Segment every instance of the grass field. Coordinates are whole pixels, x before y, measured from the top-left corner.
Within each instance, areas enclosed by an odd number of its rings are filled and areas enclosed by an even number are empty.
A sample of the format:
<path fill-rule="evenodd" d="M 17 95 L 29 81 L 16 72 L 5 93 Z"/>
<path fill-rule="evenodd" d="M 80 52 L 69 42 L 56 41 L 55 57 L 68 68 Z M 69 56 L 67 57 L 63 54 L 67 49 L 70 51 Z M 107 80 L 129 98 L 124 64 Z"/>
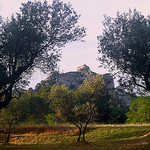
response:
<path fill-rule="evenodd" d="M 0 150 L 34 150 L 38 149 L 36 150 L 66 149 L 76 149 L 83 150 L 81 149 L 102 150 L 150 150 L 150 124 L 136 125 L 132 124 L 134 125 L 90 125 L 88 128 L 86 135 L 86 139 L 87 143 L 76 143 L 78 131 L 74 126 L 61 126 L 53 127 L 43 126 L 21 127 L 15 128 L 12 130 L 11 141 L 10 139 L 10 144 L 6 145 L 2 144 L 0 146 Z"/>

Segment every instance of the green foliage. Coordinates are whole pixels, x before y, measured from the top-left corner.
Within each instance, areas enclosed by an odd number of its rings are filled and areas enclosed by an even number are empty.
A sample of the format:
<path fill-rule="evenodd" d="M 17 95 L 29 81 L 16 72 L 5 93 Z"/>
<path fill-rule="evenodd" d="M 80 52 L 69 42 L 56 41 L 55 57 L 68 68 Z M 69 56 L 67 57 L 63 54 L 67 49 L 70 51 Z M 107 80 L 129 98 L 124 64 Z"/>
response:
<path fill-rule="evenodd" d="M 84 84 L 80 86 L 77 90 L 72 92 L 68 90 L 68 88 L 63 85 L 62 86 L 57 84 L 52 87 L 50 94 L 50 99 L 54 99 L 52 101 L 51 108 L 52 108 L 60 112 L 64 118 L 66 118 L 67 121 L 71 120 L 73 121 L 84 122 L 87 120 L 89 114 L 91 114 L 91 117 L 95 115 L 96 115 L 96 107 L 95 105 L 96 101 L 99 101 L 104 97 L 105 91 L 103 87 L 104 86 L 104 82 L 101 75 L 94 76 L 90 75 L 89 76 L 87 80 L 85 80 Z"/>
<path fill-rule="evenodd" d="M 35 88 L 34 93 L 34 95 L 41 98 L 47 103 L 51 102 L 49 100 L 49 94 L 51 90 L 51 86 L 49 85 L 44 85 L 46 86 L 42 86 L 38 89 L 40 90 L 36 90 Z"/>
<path fill-rule="evenodd" d="M 50 102 L 48 98 L 50 92 L 51 86 L 47 85 L 48 86 L 41 86 L 41 88 L 37 91 L 33 90 L 35 91 L 30 92 L 30 90 L 26 92 L 23 93 L 19 100 L 23 107 L 22 118 L 22 122 L 29 124 L 41 124 L 46 122 L 45 118 L 45 114 L 46 115 L 52 112 L 49 108 Z"/>
<path fill-rule="evenodd" d="M 18 123 L 20 120 L 20 118 L 22 114 L 21 115 L 22 111 L 22 108 L 20 102 L 17 100 L 12 100 L 10 104 L 4 109 L 3 108 L 0 112 L 0 122 L 1 126 L 5 127 L 3 128 L 11 127 L 13 125 L 18 124 Z"/>
<path fill-rule="evenodd" d="M 64 121 L 68 121 L 68 122 L 72 120 L 73 114 L 72 110 L 74 106 L 74 102 L 71 95 L 71 91 L 67 90 L 69 89 L 63 85 L 60 85 L 56 84 L 52 86 L 49 98 L 50 98 L 51 104 L 50 102 L 50 107 L 56 114 L 57 119 L 60 120 Z"/>
<path fill-rule="evenodd" d="M 107 122 L 112 124 L 115 123 L 125 123 L 126 119 L 127 119 L 126 114 L 127 110 L 124 109 L 119 106 L 118 107 L 110 106 L 109 111 L 109 122 Z"/>
<path fill-rule="evenodd" d="M 104 82 L 102 76 L 98 75 L 96 76 L 92 76 L 91 73 L 88 77 L 88 79 L 75 91 L 69 91 L 68 88 L 63 85 L 59 85 L 57 84 L 52 86 L 50 94 L 50 99 L 52 99 L 51 107 L 55 112 L 57 117 L 58 117 L 65 120 L 64 121 L 70 122 L 74 124 L 78 127 L 79 131 L 79 134 L 78 141 L 80 141 L 81 134 L 83 134 L 83 141 L 85 141 L 85 133 L 88 123 L 93 120 L 96 116 L 97 115 L 96 110 L 97 112 L 96 101 L 101 101 L 103 97 L 104 98 L 105 93 L 104 86 Z"/>
<path fill-rule="evenodd" d="M 49 115 L 45 115 L 46 121 L 48 124 L 48 125 L 52 126 L 53 125 L 55 120 L 54 121 L 55 117 L 54 114 L 47 114 Z"/>
<path fill-rule="evenodd" d="M 79 93 L 79 99 L 81 104 L 85 101 L 90 101 L 88 102 L 95 105 L 97 114 L 96 113 L 95 120 L 98 122 L 105 122 L 106 124 L 108 117 L 108 111 L 109 107 L 108 105 L 109 95 L 107 91 L 105 89 L 105 84 L 102 76 L 100 75 L 92 76 L 91 73 L 88 77 L 88 79 L 84 81 L 83 85 L 78 88 L 77 90 Z"/>
<path fill-rule="evenodd" d="M 53 0 L 51 5 L 45 0 L 44 2 L 36 1 L 33 2 L 29 1 L 27 3 L 23 3 L 20 8 L 20 12 L 15 15 L 12 15 L 10 19 L 6 21 L 2 21 L 0 28 L 0 70 L 4 69 L 0 75 L 0 98 L 4 96 L 5 97 L 4 101 L 0 101 L 0 109 L 6 107 L 13 98 L 12 95 L 12 89 L 16 86 L 25 86 L 28 84 L 29 78 L 33 72 L 33 70 L 37 68 L 44 72 L 52 71 L 57 67 L 57 63 L 60 59 L 61 54 L 59 49 L 67 43 L 82 39 L 85 35 L 85 28 L 81 27 L 81 28 L 77 25 L 79 17 L 70 4 L 66 4 L 61 1 L 57 0 L 57 1 Z"/>
<path fill-rule="evenodd" d="M 17 100 L 12 100 L 8 106 L 0 111 L 0 127 L 4 129 L 5 133 L 6 136 L 7 133 L 7 137 L 5 136 L 5 143 L 9 143 L 10 136 L 11 132 L 12 126 L 17 124 L 21 121 L 22 111 L 22 107 L 19 101 Z"/>
<path fill-rule="evenodd" d="M 150 97 L 137 97 L 137 98 L 131 101 L 131 106 L 129 108 L 130 111 L 127 114 L 127 118 L 128 116 L 127 122 L 132 123 L 146 123 L 150 122 Z"/>
<path fill-rule="evenodd" d="M 31 97 L 32 98 L 26 100 L 26 109 L 25 107 L 26 116 L 25 114 L 26 118 L 24 116 L 24 120 L 27 124 L 28 122 L 32 123 L 41 124 L 45 122 L 45 118 L 44 116 L 49 113 L 50 113 L 50 110 L 48 110 L 49 106 L 49 104 L 45 104 L 45 102 L 43 101 L 44 100 L 38 97 L 34 97 L 35 96 Z"/>
<path fill-rule="evenodd" d="M 135 89 L 135 85 L 138 89 L 139 92 L 139 88 L 141 88 L 145 90 L 150 92 L 150 81 L 149 83 L 150 76 L 149 72 L 150 68 L 150 50 L 149 48 L 150 40 L 149 36 L 150 32 L 150 17 L 145 17 L 139 12 L 135 9 L 133 11 L 129 10 L 130 11 L 126 13 L 122 13 L 122 14 L 118 12 L 116 17 L 114 18 L 105 15 L 105 19 L 103 23 L 104 27 L 104 29 L 102 35 L 98 37 L 99 43 L 99 52 L 102 56 L 99 58 L 101 65 L 101 66 L 109 68 L 111 71 L 115 71 L 119 72 L 120 82 L 120 84 L 128 89 L 132 89 L 131 88 Z"/>

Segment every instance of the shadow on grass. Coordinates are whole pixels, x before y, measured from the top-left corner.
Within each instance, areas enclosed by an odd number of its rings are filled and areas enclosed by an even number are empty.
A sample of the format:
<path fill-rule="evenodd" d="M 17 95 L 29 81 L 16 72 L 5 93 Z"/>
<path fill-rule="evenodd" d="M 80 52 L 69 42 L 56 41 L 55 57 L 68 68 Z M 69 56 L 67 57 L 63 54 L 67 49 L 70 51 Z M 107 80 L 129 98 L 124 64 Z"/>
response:
<path fill-rule="evenodd" d="M 89 150 L 149 150 L 150 148 L 150 144 L 146 144 L 145 138 L 143 138 L 142 141 L 137 140 L 133 140 L 119 141 L 120 140 L 110 141 L 112 142 L 106 140 L 106 142 L 102 144 L 103 143 L 98 143 L 80 142 L 68 144 L 60 144 L 56 145 L 42 144 L 24 145 L 16 145 L 10 144 L 4 145 L 0 145 L 0 150 L 86 150 L 84 149 Z"/>

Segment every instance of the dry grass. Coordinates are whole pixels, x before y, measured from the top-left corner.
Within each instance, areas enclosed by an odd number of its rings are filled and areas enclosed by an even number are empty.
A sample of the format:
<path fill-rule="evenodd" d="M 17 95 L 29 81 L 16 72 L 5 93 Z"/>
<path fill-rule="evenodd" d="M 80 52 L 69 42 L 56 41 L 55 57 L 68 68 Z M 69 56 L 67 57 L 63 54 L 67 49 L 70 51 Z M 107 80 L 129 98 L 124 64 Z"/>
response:
<path fill-rule="evenodd" d="M 1 145 L 0 148 L 2 150 L 6 149 L 20 150 L 18 149 L 24 150 L 29 149 L 27 150 L 33 149 L 31 150 L 37 149 L 41 150 L 58 149 L 92 149 L 99 150 L 97 149 L 106 150 L 133 150 L 138 149 L 149 150 L 150 148 L 150 124 L 141 124 L 143 125 L 138 124 L 118 125 L 103 125 L 91 124 L 88 128 L 88 130 L 86 134 L 86 139 L 88 143 L 76 143 L 78 130 L 73 126 L 64 125 L 60 126 L 53 127 L 43 126 L 18 127 L 13 129 L 13 133 L 11 137 L 10 145 Z"/>
<path fill-rule="evenodd" d="M 93 123 L 95 124 L 90 124 L 87 126 L 92 127 L 143 127 L 141 126 L 149 127 L 150 125 L 150 123 L 146 123 L 140 124 L 142 123 L 132 124 L 133 123 L 129 124 L 101 124 Z"/>
<path fill-rule="evenodd" d="M 28 126 L 26 127 L 24 126 L 13 128 L 11 132 L 13 134 L 17 134 L 21 135 L 19 134 L 34 135 L 72 135 L 76 134 L 77 131 L 75 127 L 61 126 L 55 126 L 51 127 L 47 126 L 43 125 L 45 126 Z"/>

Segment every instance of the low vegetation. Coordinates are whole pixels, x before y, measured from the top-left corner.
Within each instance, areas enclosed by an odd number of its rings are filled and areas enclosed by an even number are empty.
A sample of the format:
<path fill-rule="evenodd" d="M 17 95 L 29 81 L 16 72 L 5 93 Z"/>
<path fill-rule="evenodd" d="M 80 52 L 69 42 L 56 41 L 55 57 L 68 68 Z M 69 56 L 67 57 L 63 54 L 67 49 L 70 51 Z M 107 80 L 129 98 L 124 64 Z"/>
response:
<path fill-rule="evenodd" d="M 87 147 L 89 148 L 87 149 L 107 149 L 111 148 L 112 150 L 131 149 L 133 150 L 137 148 L 138 149 L 150 148 L 149 142 L 150 138 L 150 124 L 141 124 L 113 125 L 97 125 L 99 124 L 92 125 L 90 124 L 86 134 L 86 143 L 81 143 L 83 142 L 77 143 L 76 140 L 78 135 L 78 131 L 74 125 L 63 125 L 55 126 L 51 127 L 43 125 L 39 126 L 25 126 L 13 128 L 9 145 L 5 145 L 1 144 L 0 147 L 1 150 L 5 149 L 61 149 L 83 149 Z"/>

